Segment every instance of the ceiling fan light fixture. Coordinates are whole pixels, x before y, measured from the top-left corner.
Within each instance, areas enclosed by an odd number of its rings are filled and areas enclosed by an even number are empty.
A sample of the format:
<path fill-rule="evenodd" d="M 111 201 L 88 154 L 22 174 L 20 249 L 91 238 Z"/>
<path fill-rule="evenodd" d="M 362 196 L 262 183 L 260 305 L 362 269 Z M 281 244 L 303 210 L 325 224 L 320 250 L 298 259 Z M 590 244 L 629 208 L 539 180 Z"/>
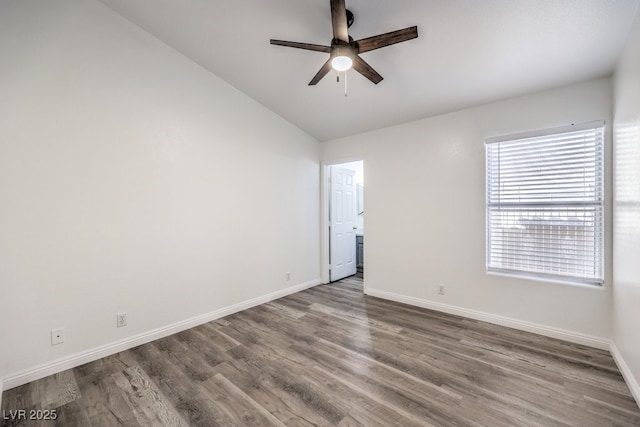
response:
<path fill-rule="evenodd" d="M 347 71 L 352 68 L 353 64 L 353 60 L 348 56 L 344 55 L 340 55 L 333 58 L 331 62 L 331 65 L 334 70 L 341 72 Z"/>

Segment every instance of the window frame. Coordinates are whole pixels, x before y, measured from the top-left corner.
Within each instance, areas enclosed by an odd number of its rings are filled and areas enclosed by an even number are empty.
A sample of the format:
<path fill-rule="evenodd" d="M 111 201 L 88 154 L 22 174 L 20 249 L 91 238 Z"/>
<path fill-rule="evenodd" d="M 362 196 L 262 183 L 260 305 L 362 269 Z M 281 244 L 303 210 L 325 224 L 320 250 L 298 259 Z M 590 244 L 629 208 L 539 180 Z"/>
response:
<path fill-rule="evenodd" d="M 606 277 L 606 180 L 606 126 L 603 120 L 521 133 L 493 137 L 485 139 L 485 213 L 485 266 L 487 274 L 503 275 L 538 281 L 590 286 L 589 287 L 602 288 Z M 495 186 L 495 176 L 491 176 L 490 147 L 495 144 L 501 144 L 506 145 L 529 140 L 535 143 L 537 139 L 568 134 L 582 131 L 596 131 L 594 146 L 596 150 L 594 161 L 594 201 L 584 204 L 593 208 L 594 249 L 593 266 L 594 273 L 593 277 L 570 275 L 565 272 L 557 273 L 527 270 L 522 268 L 505 268 L 505 262 L 494 263 L 490 256 L 504 253 L 504 246 L 498 250 L 493 246 L 492 239 L 498 239 L 497 233 L 492 234 L 492 219 L 495 220 L 495 207 L 500 204 L 499 208 L 507 203 L 503 202 L 495 203 L 490 192 L 490 178 L 494 179 Z M 548 198 L 540 202 L 540 207 L 549 209 L 553 206 L 568 210 L 572 205 L 571 201 L 560 202 L 552 200 L 551 191 Z M 516 215 L 520 212 L 524 212 L 529 202 L 511 202 L 510 205 Z M 553 245 L 548 254 L 560 253 L 561 249 L 558 245 Z M 500 201 L 502 196 L 501 187 L 498 191 Z M 504 179 L 503 175 L 499 175 L 498 182 Z M 575 256 L 572 261 L 580 260 L 579 256 Z M 588 185 L 584 184 L 583 191 L 587 190 Z M 578 239 L 571 241 L 577 245 Z M 497 173 L 500 174 L 500 166 L 498 166 Z M 527 254 L 524 250 L 519 254 Z M 503 264 L 497 268 L 496 264 Z M 494 166 L 493 173 L 497 172 Z M 523 220 L 521 215 L 518 220 Z"/>

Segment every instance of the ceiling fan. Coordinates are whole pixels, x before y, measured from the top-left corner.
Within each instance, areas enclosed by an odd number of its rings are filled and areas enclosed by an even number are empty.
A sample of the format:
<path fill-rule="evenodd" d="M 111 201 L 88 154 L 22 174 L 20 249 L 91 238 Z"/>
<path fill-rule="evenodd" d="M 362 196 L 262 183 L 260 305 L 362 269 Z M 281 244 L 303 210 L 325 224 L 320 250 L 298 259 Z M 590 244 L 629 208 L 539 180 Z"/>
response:
<path fill-rule="evenodd" d="M 330 0 L 333 32 L 333 38 L 330 46 L 270 39 L 271 44 L 308 50 L 329 53 L 329 58 L 310 82 L 309 85 L 316 85 L 332 68 L 339 72 L 346 71 L 352 68 L 375 84 L 383 80 L 382 76 L 360 57 L 359 54 L 409 40 L 418 37 L 417 26 L 407 28 L 378 35 L 354 41 L 348 34 L 348 29 L 354 21 L 353 13 L 346 9 L 344 0 Z"/>

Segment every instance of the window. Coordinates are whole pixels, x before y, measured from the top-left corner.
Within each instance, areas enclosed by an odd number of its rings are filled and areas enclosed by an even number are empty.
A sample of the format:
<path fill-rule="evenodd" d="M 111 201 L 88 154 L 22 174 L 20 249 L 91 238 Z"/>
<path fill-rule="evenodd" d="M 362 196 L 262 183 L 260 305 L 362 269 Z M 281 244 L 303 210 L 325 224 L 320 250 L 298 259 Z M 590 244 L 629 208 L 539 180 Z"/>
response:
<path fill-rule="evenodd" d="M 603 284 L 604 221 L 603 217 L 604 205 L 603 182 L 604 122 L 599 121 L 533 133 L 491 138 L 486 141 L 487 241 L 487 271 L 498 272 L 595 285 Z"/>

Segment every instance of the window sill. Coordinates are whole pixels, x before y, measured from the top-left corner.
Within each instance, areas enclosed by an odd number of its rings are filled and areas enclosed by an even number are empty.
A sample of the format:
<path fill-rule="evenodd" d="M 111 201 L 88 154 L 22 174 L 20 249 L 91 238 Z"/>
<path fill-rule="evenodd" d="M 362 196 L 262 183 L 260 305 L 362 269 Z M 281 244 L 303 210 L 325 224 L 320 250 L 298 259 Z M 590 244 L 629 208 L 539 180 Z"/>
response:
<path fill-rule="evenodd" d="M 520 274 L 492 271 L 487 270 L 486 273 L 488 275 L 506 277 L 516 279 L 538 282 L 551 283 L 555 284 L 566 285 L 583 288 L 601 291 L 605 289 L 604 283 L 600 284 L 589 284 L 576 282 L 568 280 L 557 279 L 553 278 L 545 278 L 532 275 Z"/>

